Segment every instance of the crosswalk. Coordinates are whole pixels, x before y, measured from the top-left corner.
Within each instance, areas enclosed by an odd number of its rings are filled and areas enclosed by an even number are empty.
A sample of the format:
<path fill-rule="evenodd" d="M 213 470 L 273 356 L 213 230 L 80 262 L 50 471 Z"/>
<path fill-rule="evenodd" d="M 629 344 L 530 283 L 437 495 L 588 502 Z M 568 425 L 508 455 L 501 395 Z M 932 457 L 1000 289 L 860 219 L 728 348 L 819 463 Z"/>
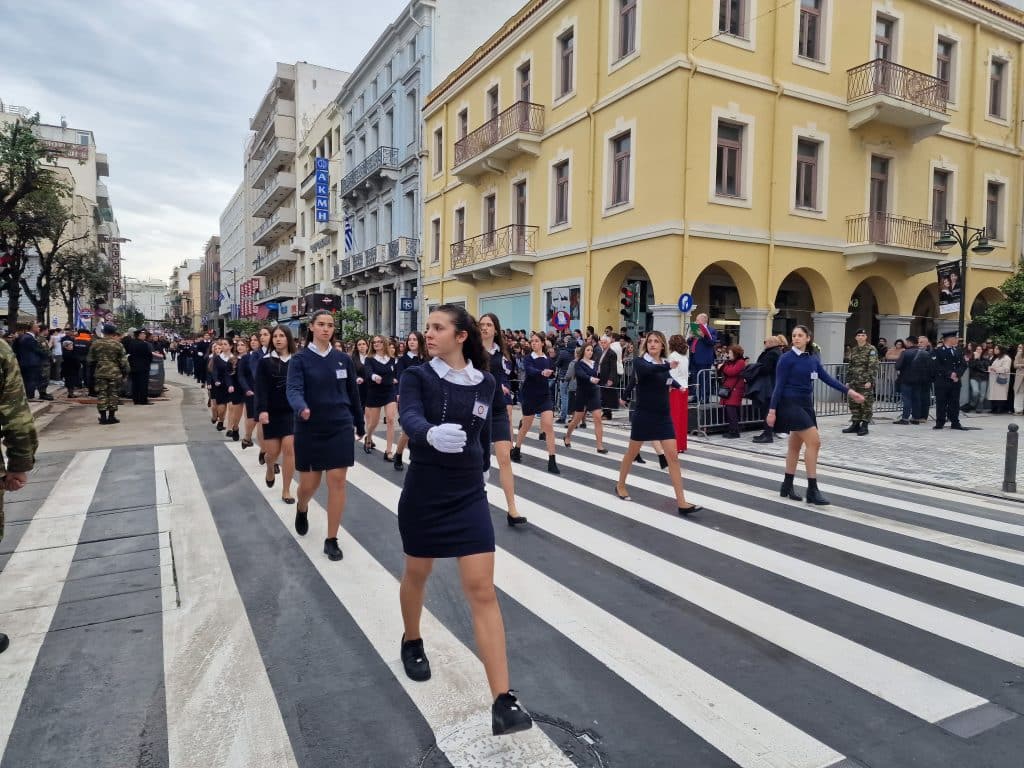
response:
<path fill-rule="evenodd" d="M 12 647 L 0 659 L 0 768 L 57 765 L 243 768 L 250 766 L 451 766 L 459 768 L 610 766 L 789 768 L 1019 767 L 1024 728 L 1024 506 L 839 470 L 825 472 L 821 484 L 834 505 L 820 508 L 777 497 L 780 468 L 773 458 L 694 443 L 682 459 L 688 499 L 706 508 L 692 519 L 677 516 L 671 487 L 653 452 L 630 472 L 630 501 L 611 493 L 629 433 L 614 426 L 605 428 L 606 455 L 597 455 L 592 433 L 576 431 L 572 449 L 559 448 L 560 477 L 547 473 L 544 445 L 530 436 L 515 471 L 518 510 L 531 520 L 524 529 L 504 526 L 505 499 L 493 468 L 488 492 L 497 531 L 496 580 L 506 624 L 512 680 L 539 727 L 508 738 L 490 737 L 487 685 L 474 651 L 473 631 L 454 564 L 439 561 L 431 581 L 422 626 L 435 677 L 424 685 L 406 679 L 398 655 L 402 628 L 396 595 L 403 561 L 395 511 L 404 476 L 374 452 L 351 469 L 339 564 L 321 553 L 326 524 L 323 492 L 311 503 L 309 535 L 297 537 L 279 485 L 267 488 L 254 454 L 235 443 L 195 443 L 68 453 L 40 505 L 13 519 L 17 532 L 0 552 L 0 629 L 12 636 Z M 142 731 L 134 762 L 116 736 L 82 726 L 99 710 Z M 89 665 L 111 641 L 122 644 L 124 663 L 69 677 L 69 664 Z M 130 590 L 113 582 L 136 569 L 153 577 Z M 132 484 L 131 501 L 105 499 L 114 481 Z M 82 687 L 54 707 L 46 686 Z M 40 749 L 40 716 L 62 750 Z M 115 601 L 93 619 L 82 606 L 95 597 Z"/>

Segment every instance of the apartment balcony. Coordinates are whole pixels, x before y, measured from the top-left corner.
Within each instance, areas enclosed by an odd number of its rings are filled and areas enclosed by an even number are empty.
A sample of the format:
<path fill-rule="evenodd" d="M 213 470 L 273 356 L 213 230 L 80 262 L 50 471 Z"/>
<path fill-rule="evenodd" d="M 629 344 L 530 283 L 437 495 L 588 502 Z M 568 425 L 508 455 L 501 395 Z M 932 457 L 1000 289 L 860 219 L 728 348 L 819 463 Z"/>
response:
<path fill-rule="evenodd" d="M 275 272 L 279 269 L 286 265 L 294 264 L 297 260 L 297 256 L 283 246 L 266 251 L 253 260 L 253 276 L 265 276 L 266 274 Z"/>
<path fill-rule="evenodd" d="M 541 137 L 544 131 L 544 109 L 542 105 L 519 101 L 455 143 L 453 172 L 462 182 L 470 182 L 483 174 L 491 172 L 504 173 L 510 160 L 525 155 L 539 157 Z"/>
<path fill-rule="evenodd" d="M 869 214 L 847 217 L 847 244 L 843 251 L 847 269 L 851 270 L 879 262 L 892 262 L 904 264 L 908 276 L 932 270 L 937 263 L 947 260 L 948 256 L 933 245 L 941 233 L 941 228 L 928 221 L 890 214 Z"/>
<path fill-rule="evenodd" d="M 295 254 L 301 254 L 307 252 L 309 248 L 309 242 L 307 237 L 295 235 L 297 236 L 292 236 L 290 246 L 290 251 Z"/>
<path fill-rule="evenodd" d="M 848 71 L 848 125 L 851 130 L 870 124 L 881 124 L 905 128 L 913 142 L 938 133 L 951 120 L 947 110 L 948 84 L 938 78 L 883 59 L 876 59 Z"/>
<path fill-rule="evenodd" d="M 263 288 L 256 292 L 253 303 L 262 304 L 273 301 L 279 301 L 287 299 L 292 299 L 298 296 L 297 286 L 295 282 L 287 281 L 280 281 L 282 282 L 269 283 Z"/>
<path fill-rule="evenodd" d="M 255 133 L 253 146 L 258 146 L 275 137 L 295 139 L 295 125 L 296 121 L 295 102 L 290 100 L 278 99 L 267 116 L 259 126 L 252 126 Z"/>
<path fill-rule="evenodd" d="M 342 279 L 351 272 L 351 258 L 342 258 L 333 268 L 333 280 L 337 281 Z"/>
<path fill-rule="evenodd" d="M 263 224 L 258 227 L 253 234 L 253 241 L 254 245 L 267 247 L 271 245 L 296 224 L 296 209 L 289 207 L 276 209 L 271 217 L 265 220 Z"/>
<path fill-rule="evenodd" d="M 295 65 L 277 62 L 274 75 L 268 88 L 265 92 L 250 122 L 250 130 L 256 131 L 258 126 L 262 125 L 270 114 L 275 110 L 276 104 L 282 100 L 287 101 L 294 101 L 295 91 L 296 69 Z"/>
<path fill-rule="evenodd" d="M 315 182 L 317 172 L 314 168 L 303 180 L 299 188 L 300 198 L 308 200 L 315 196 L 316 185 Z"/>
<path fill-rule="evenodd" d="M 109 193 L 107 188 L 104 183 L 98 181 L 96 185 L 96 198 L 97 202 L 105 201 L 109 203 Z"/>
<path fill-rule="evenodd" d="M 106 153 L 101 153 L 97 152 L 95 156 L 97 177 L 109 177 L 110 174 L 108 157 Z"/>
<path fill-rule="evenodd" d="M 293 173 L 280 171 L 270 176 L 264 189 L 257 197 L 252 206 L 252 216 L 263 218 L 268 216 L 294 193 L 296 186 L 296 179 Z"/>
<path fill-rule="evenodd" d="M 416 268 L 417 261 L 419 254 L 419 249 L 420 241 L 415 238 L 402 236 L 391 241 L 387 244 L 387 260 L 389 264 L 393 264 L 397 262 L 407 262 L 410 269 Z"/>
<path fill-rule="evenodd" d="M 263 184 L 268 173 L 290 169 L 295 156 L 296 148 L 296 142 L 294 138 L 285 138 L 279 137 L 263 150 L 263 157 L 251 172 L 249 181 L 252 188 L 260 188 Z"/>
<path fill-rule="evenodd" d="M 538 227 L 526 225 L 509 225 L 451 245 L 450 275 L 458 279 L 469 282 L 507 276 L 516 273 L 532 275 L 536 258 Z"/>
<path fill-rule="evenodd" d="M 351 171 L 343 177 L 340 189 L 341 196 L 354 201 L 362 195 L 368 197 L 380 191 L 389 183 L 398 179 L 399 173 L 399 149 L 392 147 L 378 147 Z"/>
<path fill-rule="evenodd" d="M 318 222 L 314 222 L 314 226 L 318 234 L 326 235 L 330 233 L 339 231 L 339 222 L 336 217 L 337 215 L 336 211 L 330 211 L 330 213 L 327 221 Z"/>

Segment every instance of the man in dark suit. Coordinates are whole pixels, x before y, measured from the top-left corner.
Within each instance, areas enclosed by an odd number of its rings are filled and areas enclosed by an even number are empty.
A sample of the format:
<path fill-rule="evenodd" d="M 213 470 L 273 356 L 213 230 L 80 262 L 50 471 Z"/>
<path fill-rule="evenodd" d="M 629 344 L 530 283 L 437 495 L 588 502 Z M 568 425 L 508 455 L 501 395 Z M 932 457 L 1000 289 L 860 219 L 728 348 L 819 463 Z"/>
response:
<path fill-rule="evenodd" d="M 24 383 L 27 396 L 30 400 L 35 397 L 38 390 L 40 399 L 52 399 L 52 396 L 47 395 L 42 384 L 42 366 L 50 364 L 49 354 L 42 349 L 38 337 L 41 328 L 38 323 L 34 323 L 25 328 L 15 341 L 14 350 Z"/>
<path fill-rule="evenodd" d="M 961 377 L 968 368 L 958 344 L 958 335 L 956 331 L 942 333 L 942 344 L 931 353 L 931 357 L 936 405 L 936 423 L 933 429 L 941 430 L 948 419 L 951 425 L 951 429 L 960 430 L 964 429 L 959 420 L 959 397 L 961 386 Z"/>
<path fill-rule="evenodd" d="M 603 335 L 599 342 L 602 352 L 598 366 L 598 376 L 600 380 L 602 409 L 604 419 L 611 419 L 613 409 L 619 407 L 618 396 L 618 371 L 617 367 L 618 359 L 616 352 L 611 346 L 612 338 L 607 335 Z"/>
<path fill-rule="evenodd" d="M 154 355 L 153 346 L 148 340 L 148 332 L 145 328 L 135 331 L 134 337 L 127 346 L 131 380 L 131 391 L 134 404 L 139 405 L 149 405 L 148 395 L 150 368 Z"/>

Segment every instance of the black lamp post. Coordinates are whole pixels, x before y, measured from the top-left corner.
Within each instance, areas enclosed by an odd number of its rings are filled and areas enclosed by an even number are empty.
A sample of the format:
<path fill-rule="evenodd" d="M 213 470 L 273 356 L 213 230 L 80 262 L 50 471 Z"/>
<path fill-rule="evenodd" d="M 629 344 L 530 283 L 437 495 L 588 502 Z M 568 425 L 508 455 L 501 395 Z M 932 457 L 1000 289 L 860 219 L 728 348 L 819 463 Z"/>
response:
<path fill-rule="evenodd" d="M 947 221 L 940 236 L 934 243 L 935 247 L 945 251 L 958 243 L 961 249 L 960 270 L 960 285 L 961 293 L 959 319 L 959 335 L 962 343 L 966 343 L 966 333 L 967 317 L 969 309 L 966 305 L 968 295 L 967 290 L 968 250 L 978 254 L 989 254 L 995 249 L 989 242 L 985 228 L 969 227 L 966 218 L 962 226 L 957 226 Z"/>

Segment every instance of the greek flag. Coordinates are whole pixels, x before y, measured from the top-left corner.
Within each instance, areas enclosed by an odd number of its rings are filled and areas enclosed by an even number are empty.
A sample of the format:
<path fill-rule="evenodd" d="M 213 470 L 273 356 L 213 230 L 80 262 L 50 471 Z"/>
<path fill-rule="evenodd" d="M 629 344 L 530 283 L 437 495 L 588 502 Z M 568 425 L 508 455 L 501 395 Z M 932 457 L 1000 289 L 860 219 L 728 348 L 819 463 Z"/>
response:
<path fill-rule="evenodd" d="M 74 314 L 73 323 L 73 327 L 77 329 L 86 327 L 86 324 L 81 316 L 81 309 L 79 299 L 76 295 L 73 304 Z"/>
<path fill-rule="evenodd" d="M 346 217 L 344 223 L 345 253 L 347 254 L 352 252 L 354 245 L 354 236 L 351 221 L 351 217 Z"/>

